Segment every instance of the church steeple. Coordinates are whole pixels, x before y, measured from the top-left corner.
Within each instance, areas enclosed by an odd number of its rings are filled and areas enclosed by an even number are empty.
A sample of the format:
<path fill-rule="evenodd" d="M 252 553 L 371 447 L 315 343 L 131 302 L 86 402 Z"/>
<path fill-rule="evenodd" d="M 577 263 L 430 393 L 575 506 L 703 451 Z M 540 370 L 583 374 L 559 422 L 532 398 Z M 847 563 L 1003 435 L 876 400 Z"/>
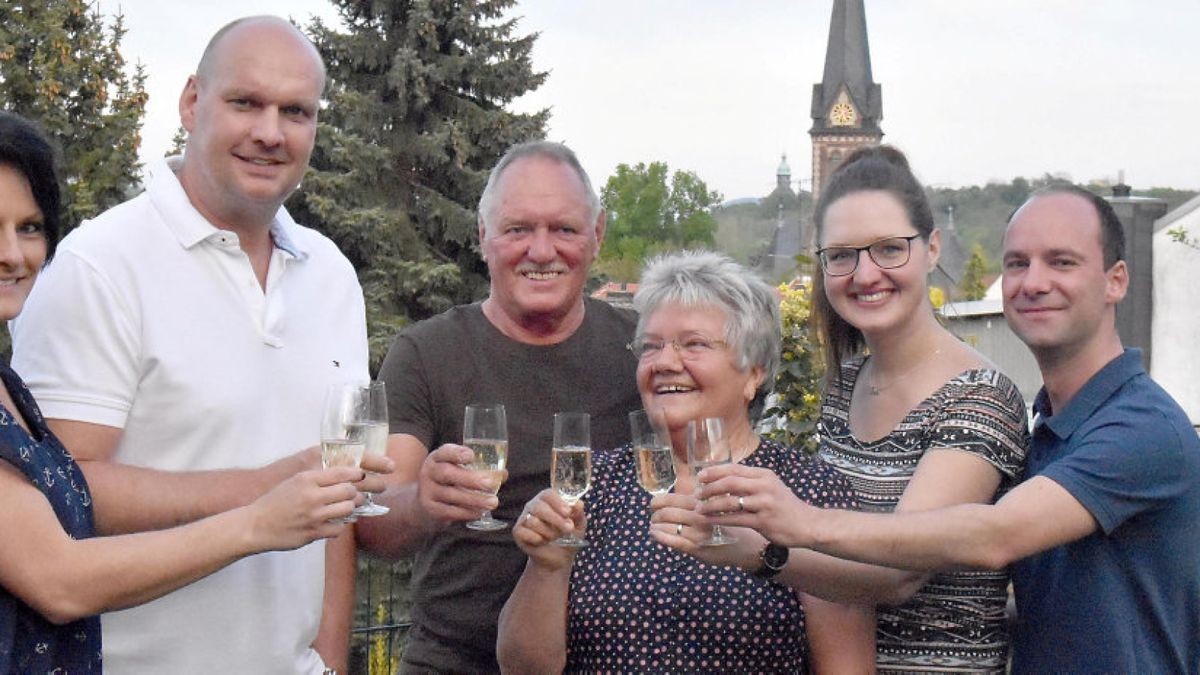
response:
<path fill-rule="evenodd" d="M 781 159 L 776 175 L 777 179 L 777 189 L 791 191 L 791 170 L 788 164 L 786 152 L 782 154 Z"/>
<path fill-rule="evenodd" d="M 814 123 L 809 132 L 813 140 L 813 191 L 816 196 L 828 175 L 853 149 L 863 145 L 878 144 L 883 135 L 879 122 L 883 119 L 881 87 L 873 81 L 863 0 L 834 0 L 822 82 L 813 86 L 811 113 Z"/>

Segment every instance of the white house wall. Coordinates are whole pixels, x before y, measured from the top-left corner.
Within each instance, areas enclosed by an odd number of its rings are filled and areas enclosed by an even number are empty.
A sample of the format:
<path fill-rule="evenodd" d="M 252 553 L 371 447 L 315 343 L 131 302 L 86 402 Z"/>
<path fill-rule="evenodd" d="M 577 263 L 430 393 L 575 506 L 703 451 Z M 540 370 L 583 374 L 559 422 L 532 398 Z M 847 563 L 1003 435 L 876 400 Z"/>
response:
<path fill-rule="evenodd" d="M 1153 282 L 1152 355 L 1151 375 L 1181 404 L 1194 425 L 1200 425 L 1200 296 L 1197 292 L 1197 276 L 1200 272 L 1200 251 L 1172 240 L 1167 231 L 1179 226 L 1185 227 L 1193 238 L 1200 237 L 1200 202 L 1193 200 L 1158 221 L 1153 238 L 1153 255 L 1154 259 Z"/>

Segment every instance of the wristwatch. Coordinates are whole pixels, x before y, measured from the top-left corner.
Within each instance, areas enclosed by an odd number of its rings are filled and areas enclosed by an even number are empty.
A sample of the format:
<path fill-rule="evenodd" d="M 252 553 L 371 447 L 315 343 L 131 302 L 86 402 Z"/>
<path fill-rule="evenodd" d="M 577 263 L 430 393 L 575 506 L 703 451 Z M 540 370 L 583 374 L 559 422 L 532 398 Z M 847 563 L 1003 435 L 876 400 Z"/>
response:
<path fill-rule="evenodd" d="M 768 542 L 760 552 L 760 556 L 761 566 L 752 574 L 759 578 L 769 579 L 774 577 L 782 570 L 787 563 L 790 551 L 787 547 Z"/>

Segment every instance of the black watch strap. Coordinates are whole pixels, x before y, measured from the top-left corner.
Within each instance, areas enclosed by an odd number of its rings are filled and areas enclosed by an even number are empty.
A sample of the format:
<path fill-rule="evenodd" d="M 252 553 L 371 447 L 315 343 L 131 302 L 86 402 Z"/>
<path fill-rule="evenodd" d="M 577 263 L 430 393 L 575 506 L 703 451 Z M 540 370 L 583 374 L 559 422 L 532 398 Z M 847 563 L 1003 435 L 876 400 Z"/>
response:
<path fill-rule="evenodd" d="M 752 574 L 759 578 L 770 579 L 777 575 L 786 565 L 789 557 L 790 551 L 787 547 L 768 542 L 760 552 L 760 567 Z"/>

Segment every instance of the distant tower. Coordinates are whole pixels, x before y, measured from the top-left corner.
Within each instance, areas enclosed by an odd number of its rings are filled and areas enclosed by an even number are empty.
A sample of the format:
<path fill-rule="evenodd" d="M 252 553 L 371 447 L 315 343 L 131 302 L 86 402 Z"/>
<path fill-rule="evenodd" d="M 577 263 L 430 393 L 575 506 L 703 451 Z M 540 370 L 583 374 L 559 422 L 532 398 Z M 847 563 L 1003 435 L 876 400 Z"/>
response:
<path fill-rule="evenodd" d="M 879 124 L 882 119 L 881 86 L 873 82 L 863 0 L 834 0 L 822 83 L 814 84 L 811 111 L 814 123 L 809 133 L 812 139 L 812 188 L 814 199 L 818 196 L 829 175 L 849 153 L 862 146 L 880 144 L 883 134 Z"/>
<path fill-rule="evenodd" d="M 787 160 L 787 156 L 784 152 L 781 157 L 781 161 L 777 170 L 777 190 L 783 191 L 784 190 L 791 191 L 791 170 Z"/>

